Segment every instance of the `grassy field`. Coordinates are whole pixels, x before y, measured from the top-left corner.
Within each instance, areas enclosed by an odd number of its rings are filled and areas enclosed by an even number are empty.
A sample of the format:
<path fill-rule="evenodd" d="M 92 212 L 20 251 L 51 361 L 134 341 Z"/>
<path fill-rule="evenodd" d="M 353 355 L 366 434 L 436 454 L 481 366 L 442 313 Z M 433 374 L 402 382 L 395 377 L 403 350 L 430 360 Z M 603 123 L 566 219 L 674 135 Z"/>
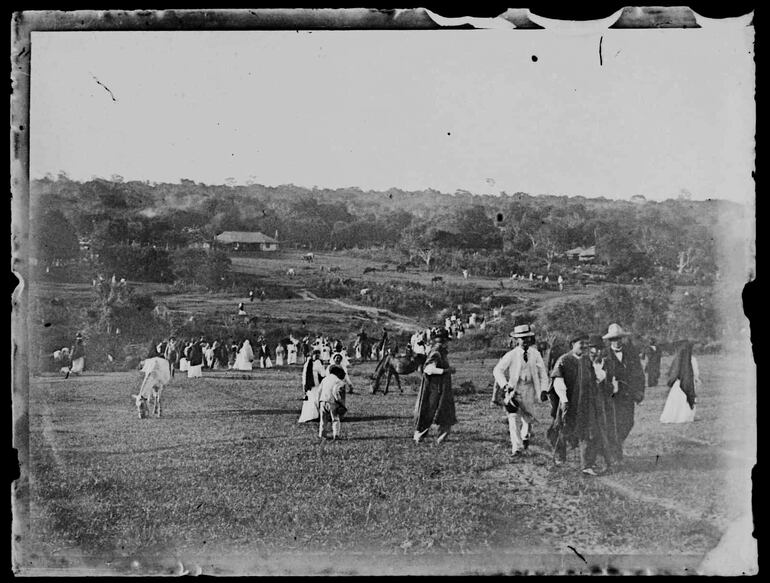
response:
<path fill-rule="evenodd" d="M 44 374 L 29 380 L 29 522 L 20 543 L 17 567 L 23 573 L 175 574 L 185 569 L 210 574 L 432 574 L 591 571 L 599 570 L 693 572 L 734 521 L 749 512 L 750 471 L 755 455 L 755 403 L 751 363 L 727 354 L 699 357 L 703 382 L 696 423 L 668 427 L 657 423 L 667 392 L 665 387 L 649 389 L 626 447 L 627 463 L 622 472 L 592 479 L 577 473 L 577 452 L 571 453 L 569 467 L 554 468 L 543 436 L 550 420 L 543 405 L 528 458 L 515 462 L 510 459 L 507 427 L 501 410 L 489 404 L 495 349 L 452 353 L 455 387 L 472 387 L 456 395 L 459 422 L 446 445 L 414 444 L 411 438 L 417 375 L 404 378 L 404 393 L 370 395 L 367 389 L 373 363 L 355 365 L 351 373 L 357 392 L 349 397 L 349 412 L 340 442 L 318 442 L 316 425 L 298 425 L 300 372 L 298 367 L 241 373 L 211 372 L 202 379 L 175 378 L 165 392 L 164 419 L 138 420 L 129 395 L 140 387 L 139 372 L 90 372 L 76 379 Z M 419 284 L 430 290 L 432 273 L 415 270 L 406 273 L 366 260 L 321 253 L 310 266 L 295 252 L 268 257 L 233 257 L 233 271 L 253 275 L 286 295 L 247 303 L 247 312 L 258 317 L 259 328 L 318 331 L 348 339 L 364 324 L 370 331 L 384 325 L 405 331 L 437 321 L 437 313 L 410 317 L 373 306 L 362 297 L 320 298 L 311 291 L 329 273 L 352 281 L 351 286 Z M 539 289 L 526 282 L 481 278 L 442 272 L 447 287 L 491 293 L 508 308 L 501 325 L 512 326 L 511 312 L 596 293 L 600 287 L 567 286 L 564 293 Z M 137 284 L 137 292 L 151 294 L 176 315 L 199 317 L 225 324 L 248 292 L 245 288 L 213 293 L 176 290 L 167 284 Z M 30 294 L 39 301 L 63 301 L 74 313 L 93 301 L 89 284 L 34 283 Z M 473 346 L 464 340 L 454 346 Z"/>
<path fill-rule="evenodd" d="M 570 454 L 568 468 L 552 466 L 543 435 L 550 419 L 543 405 L 528 458 L 512 462 L 503 412 L 489 404 L 493 361 L 469 352 L 450 355 L 456 369 L 454 387 L 471 380 L 475 389 L 456 396 L 458 424 L 446 445 L 412 443 L 412 415 L 418 378 L 406 377 L 404 394 L 372 395 L 365 390 L 372 364 L 354 365 L 351 376 L 358 392 L 349 397 L 349 417 L 343 424 L 343 441 L 318 441 L 316 424 L 297 424 L 300 405 L 299 368 L 272 369 L 245 374 L 210 373 L 202 379 L 175 378 L 165 391 L 165 418 L 138 420 L 129 395 L 139 387 L 139 373 L 88 374 L 67 380 L 54 376 L 33 377 L 30 388 L 30 525 L 18 566 L 23 573 L 174 574 L 182 568 L 207 574 L 390 574 L 497 573 L 611 570 L 693 572 L 730 523 L 747 511 L 754 440 L 754 385 L 743 360 L 722 355 L 700 357 L 703 382 L 696 423 L 664 427 L 657 422 L 668 389 L 649 388 L 626 446 L 628 463 L 624 471 L 597 479 L 577 473 L 576 451 Z"/>

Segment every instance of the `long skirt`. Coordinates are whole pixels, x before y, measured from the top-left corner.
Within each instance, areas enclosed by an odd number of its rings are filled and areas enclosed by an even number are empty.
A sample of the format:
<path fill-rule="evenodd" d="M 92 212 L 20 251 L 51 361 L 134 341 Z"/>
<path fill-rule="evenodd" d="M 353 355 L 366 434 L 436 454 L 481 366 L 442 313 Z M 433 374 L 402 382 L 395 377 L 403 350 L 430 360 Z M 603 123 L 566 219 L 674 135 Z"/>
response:
<path fill-rule="evenodd" d="M 190 361 L 186 358 L 182 357 L 179 362 L 179 370 L 182 371 L 188 371 L 190 367 L 189 362 Z"/>
<path fill-rule="evenodd" d="M 317 386 L 306 393 L 307 399 L 303 403 L 301 413 L 297 423 L 302 423 L 310 421 L 318 420 L 320 415 L 319 413 L 320 387 Z"/>
<path fill-rule="evenodd" d="M 272 362 L 270 358 L 271 357 L 262 357 L 260 360 L 260 367 L 263 368 L 272 368 L 273 366 Z"/>
<path fill-rule="evenodd" d="M 276 354 L 276 358 L 275 365 L 278 366 L 284 366 L 284 358 L 282 354 Z"/>
<path fill-rule="evenodd" d="M 416 431 L 423 432 L 433 424 L 441 426 L 448 426 L 456 423 L 455 404 L 451 384 L 451 376 L 447 373 L 440 375 L 428 375 L 424 374 L 414 412 L 414 423 Z"/>
<path fill-rule="evenodd" d="M 672 386 L 660 417 L 660 423 L 688 423 L 694 421 L 695 413 L 695 407 L 690 408 L 685 393 L 680 389 L 679 379 Z"/>
<path fill-rule="evenodd" d="M 84 357 L 80 357 L 73 360 L 70 372 L 74 374 L 78 374 L 83 372 L 84 368 Z"/>
<path fill-rule="evenodd" d="M 202 377 L 202 364 L 198 365 L 190 365 L 187 370 L 188 378 L 198 378 Z"/>
<path fill-rule="evenodd" d="M 239 354 L 234 363 L 233 369 L 237 370 L 246 371 L 251 371 L 253 367 L 252 361 L 248 360 L 245 356 L 239 353 Z"/>
<path fill-rule="evenodd" d="M 290 346 L 287 352 L 287 363 L 288 365 L 292 365 L 297 364 L 297 351 L 295 347 L 293 350 Z"/>

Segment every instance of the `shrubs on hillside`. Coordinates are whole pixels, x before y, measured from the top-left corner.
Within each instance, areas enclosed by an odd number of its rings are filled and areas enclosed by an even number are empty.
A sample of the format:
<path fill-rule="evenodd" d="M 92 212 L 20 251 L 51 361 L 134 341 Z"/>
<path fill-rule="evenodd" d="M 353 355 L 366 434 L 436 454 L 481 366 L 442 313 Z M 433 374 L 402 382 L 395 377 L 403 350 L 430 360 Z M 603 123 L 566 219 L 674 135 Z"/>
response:
<path fill-rule="evenodd" d="M 669 338 L 689 338 L 704 342 L 715 340 L 718 336 L 719 316 L 710 295 L 686 292 L 674 302 L 668 318 Z"/>
<path fill-rule="evenodd" d="M 231 260 L 223 250 L 215 249 L 189 248 L 177 249 L 172 256 L 173 273 L 175 280 L 187 284 L 200 284 L 211 290 L 227 287 L 230 282 L 229 277 Z"/>
<path fill-rule="evenodd" d="M 578 302 L 569 301 L 553 304 L 542 309 L 536 325 L 545 333 L 564 338 L 576 330 L 584 330 L 588 332 L 606 330 L 610 323 L 616 322 L 637 335 L 654 336 L 661 340 L 672 341 L 681 338 L 688 338 L 702 345 L 713 342 L 719 338 L 719 317 L 709 293 L 687 292 L 672 302 L 673 287 L 667 283 L 657 281 L 641 286 L 608 286 L 592 299 Z"/>
<path fill-rule="evenodd" d="M 169 253 L 163 249 L 151 247 L 145 247 L 121 244 L 107 244 L 96 249 L 99 267 L 104 273 L 137 281 L 158 282 L 164 283 L 173 281 L 173 275 Z"/>

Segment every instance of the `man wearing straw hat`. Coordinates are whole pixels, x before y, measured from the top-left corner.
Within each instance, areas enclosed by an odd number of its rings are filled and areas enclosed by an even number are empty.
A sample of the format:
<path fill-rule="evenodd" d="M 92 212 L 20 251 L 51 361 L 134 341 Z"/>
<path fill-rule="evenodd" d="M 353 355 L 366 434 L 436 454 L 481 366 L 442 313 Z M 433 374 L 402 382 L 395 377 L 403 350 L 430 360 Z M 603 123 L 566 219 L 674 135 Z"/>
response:
<path fill-rule="evenodd" d="M 610 348 L 607 352 L 604 364 L 604 369 L 607 375 L 606 380 L 607 386 L 612 388 L 612 399 L 614 406 L 614 421 L 617 438 L 615 445 L 617 449 L 615 453 L 618 460 L 622 460 L 623 454 L 623 444 L 634 424 L 635 404 L 642 402 L 644 398 L 645 378 L 639 355 L 625 339 L 630 335 L 615 323 L 611 323 L 607 333 L 602 338 L 610 342 Z"/>
<path fill-rule="evenodd" d="M 492 371 L 496 381 L 492 402 L 497 404 L 497 392 L 501 389 L 505 391 L 503 403 L 507 416 L 513 456 L 518 456 L 522 450 L 528 448 L 530 437 L 530 424 L 535 420 L 532 414 L 538 394 L 548 389 L 548 377 L 544 362 L 535 344 L 535 335 L 528 324 L 516 326 L 510 336 L 518 345 L 503 356 Z"/>

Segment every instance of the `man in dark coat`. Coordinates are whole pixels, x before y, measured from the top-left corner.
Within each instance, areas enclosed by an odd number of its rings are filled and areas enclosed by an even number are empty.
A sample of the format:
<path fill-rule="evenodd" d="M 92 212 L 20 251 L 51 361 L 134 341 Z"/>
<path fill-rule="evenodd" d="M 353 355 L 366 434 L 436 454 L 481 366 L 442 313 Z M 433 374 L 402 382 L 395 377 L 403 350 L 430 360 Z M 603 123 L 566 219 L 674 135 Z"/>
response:
<path fill-rule="evenodd" d="M 623 454 L 623 444 L 630 432 L 634 424 L 635 405 L 642 402 L 644 398 L 645 378 L 639 356 L 633 346 L 625 341 L 628 334 L 617 324 L 612 323 L 609 327 L 608 333 L 604 335 L 602 339 L 610 341 L 610 347 L 605 358 L 604 369 L 607 375 L 606 382 L 608 386 L 612 388 L 614 408 L 614 423 L 617 434 L 616 453 L 617 460 L 622 460 Z"/>
<path fill-rule="evenodd" d="M 604 443 L 605 448 L 611 460 L 608 464 L 607 471 L 611 471 L 610 463 L 619 462 L 616 454 L 618 447 L 618 440 L 615 422 L 614 402 L 612 385 L 607 383 L 604 367 L 606 356 L 605 346 L 601 335 L 590 335 L 589 342 L 589 358 L 592 364 L 596 376 L 599 389 L 599 396 L 602 401 L 603 411 L 603 422 L 606 429 L 607 440 Z"/>
<path fill-rule="evenodd" d="M 651 338 L 649 345 L 645 348 L 644 355 L 646 360 L 645 371 L 647 379 L 647 387 L 653 387 L 657 386 L 659 382 L 661 362 L 661 351 L 655 339 Z"/>
<path fill-rule="evenodd" d="M 594 466 L 598 455 L 602 456 L 608 469 L 612 466 L 612 455 L 608 436 L 604 401 L 592 364 L 587 355 L 588 335 L 582 332 L 574 333 L 571 339 L 572 350 L 558 358 L 551 373 L 553 380 L 553 389 L 559 399 L 559 406 L 553 423 L 547 434 L 554 450 L 554 462 L 559 465 L 566 461 L 567 446 L 579 447 L 582 473 L 593 476 L 599 475 Z"/>

